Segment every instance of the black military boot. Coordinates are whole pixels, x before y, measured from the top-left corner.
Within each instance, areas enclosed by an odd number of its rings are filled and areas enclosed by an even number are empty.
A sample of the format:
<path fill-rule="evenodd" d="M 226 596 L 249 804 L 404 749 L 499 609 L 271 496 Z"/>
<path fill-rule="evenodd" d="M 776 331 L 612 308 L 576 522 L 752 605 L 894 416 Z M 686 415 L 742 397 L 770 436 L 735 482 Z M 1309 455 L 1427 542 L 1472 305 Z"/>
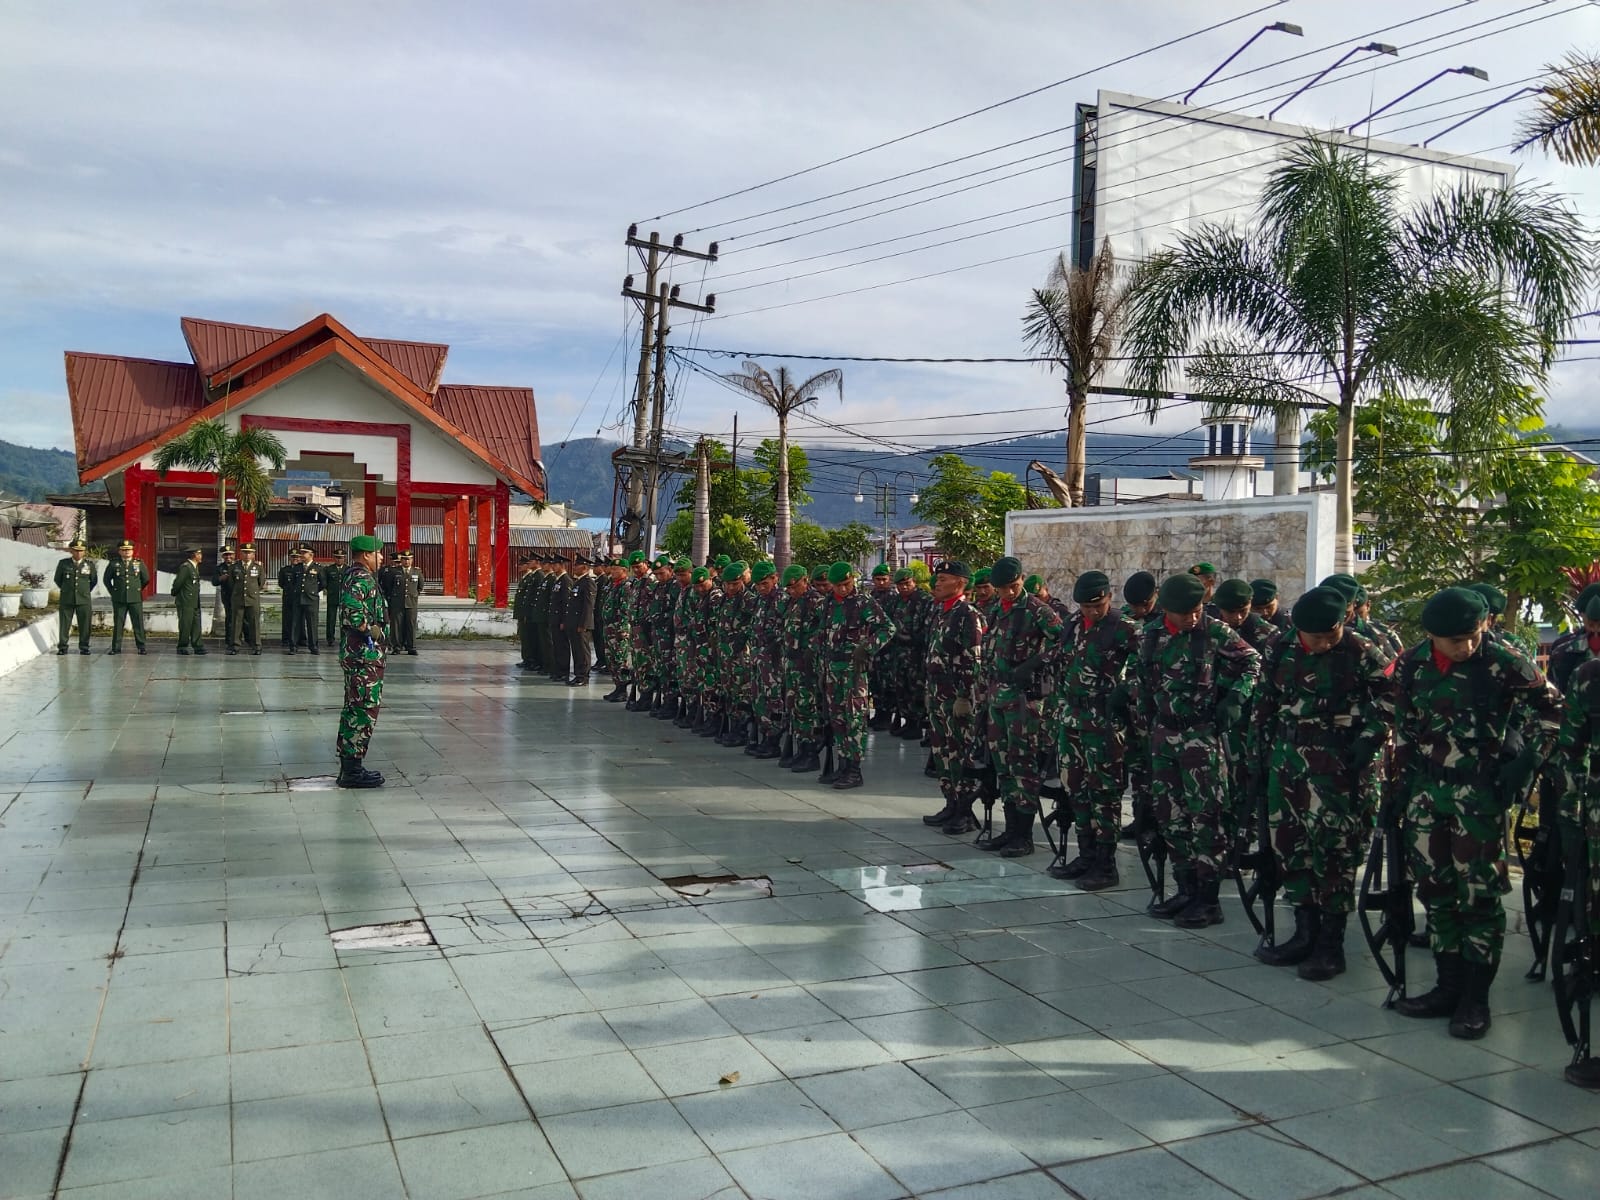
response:
<path fill-rule="evenodd" d="M 1335 913 L 1324 910 L 1312 910 L 1317 913 L 1318 927 L 1314 947 L 1309 956 L 1299 964 L 1297 972 L 1300 978 L 1312 981 L 1326 981 L 1346 972 L 1344 941 L 1348 914 L 1342 912 Z"/>
<path fill-rule="evenodd" d="M 1449 1017 L 1455 1013 L 1462 998 L 1463 986 L 1463 961 L 1460 953 L 1439 953 L 1434 955 L 1437 974 L 1437 981 L 1433 989 L 1419 996 L 1402 999 L 1394 1005 L 1394 1010 L 1402 1016 L 1417 1018 Z"/>
<path fill-rule="evenodd" d="M 1295 928 L 1293 935 L 1285 942 L 1259 946 L 1253 954 L 1260 961 L 1271 966 L 1294 966 L 1303 963 L 1310 956 L 1317 941 L 1319 926 L 1319 910 L 1312 906 L 1304 905 L 1294 907 Z"/>
<path fill-rule="evenodd" d="M 1120 876 L 1116 861 L 1117 845 L 1115 841 L 1097 842 L 1093 848 L 1093 861 L 1087 870 L 1075 881 L 1080 890 L 1093 892 L 1115 887 L 1120 884 Z"/>
<path fill-rule="evenodd" d="M 766 736 L 759 744 L 753 756 L 759 760 L 767 760 L 778 759 L 781 764 L 782 757 L 781 738 L 777 732 L 769 731 Z"/>
<path fill-rule="evenodd" d="M 1565 1069 L 1564 1074 L 1566 1081 L 1575 1086 L 1591 1090 L 1600 1090 L 1600 1059 L 1590 1056 L 1573 1063 Z"/>
<path fill-rule="evenodd" d="M 951 816 L 941 828 L 941 832 L 948 836 L 960 836 L 979 829 L 979 822 L 974 811 L 975 800 L 971 798 L 958 799 L 953 803 Z"/>
<path fill-rule="evenodd" d="M 601 698 L 607 702 L 617 702 L 626 698 L 626 688 L 623 683 L 617 682 L 614 686 L 611 692 L 607 693 Z"/>
<path fill-rule="evenodd" d="M 923 772 L 926 777 L 933 778 L 938 778 L 939 773 L 938 768 L 933 752 L 930 750 L 925 760 Z"/>
<path fill-rule="evenodd" d="M 703 720 L 692 732 L 699 736 L 707 738 L 715 738 L 721 730 L 721 715 L 716 711 L 708 708 Z"/>
<path fill-rule="evenodd" d="M 936 813 L 926 815 L 921 818 L 924 825 L 932 827 L 941 827 L 945 824 L 955 815 L 959 808 L 957 802 L 946 796 L 943 807 Z"/>
<path fill-rule="evenodd" d="M 796 756 L 789 769 L 794 773 L 805 773 L 813 771 L 820 771 L 821 767 L 816 743 L 803 738 L 798 744 Z"/>
<path fill-rule="evenodd" d="M 1224 919 L 1219 901 L 1220 877 L 1215 876 L 1199 885 L 1195 896 L 1186 907 L 1173 916 L 1173 923 L 1178 927 L 1196 929 L 1222 923 Z"/>
<path fill-rule="evenodd" d="M 892 718 L 891 712 L 886 707 L 879 707 L 872 715 L 867 724 L 868 730 L 881 731 L 889 728 Z"/>
<path fill-rule="evenodd" d="M 1496 975 L 1498 964 L 1464 961 L 1462 969 L 1462 989 L 1460 1001 L 1451 1018 L 1448 1031 L 1452 1037 L 1468 1040 L 1475 1040 L 1483 1038 L 1491 1027 L 1491 1016 L 1488 999 L 1490 987 Z"/>
<path fill-rule="evenodd" d="M 1088 834 L 1080 831 L 1076 836 L 1078 855 L 1066 863 L 1054 864 L 1047 868 L 1047 875 L 1060 880 L 1076 880 L 1090 870 L 1093 862 L 1093 842 Z"/>
<path fill-rule="evenodd" d="M 991 834 L 986 840 L 980 835 L 977 844 L 980 849 L 990 852 L 998 852 L 1010 845 L 1020 821 L 1019 815 L 1013 805 L 1006 804 L 1002 806 L 1003 820 L 1003 828 L 999 834 Z"/>
<path fill-rule="evenodd" d="M 1147 907 L 1147 913 L 1161 919 L 1170 919 L 1189 906 L 1196 897 L 1196 877 L 1194 868 L 1187 866 L 1176 866 L 1172 872 L 1176 889 L 1173 895 L 1162 901 L 1153 901 Z"/>
<path fill-rule="evenodd" d="M 358 757 L 342 757 L 341 762 L 341 769 L 336 781 L 337 787 L 356 789 L 380 787 L 384 782 L 384 778 L 380 773 L 363 768 L 363 760 Z"/>
<path fill-rule="evenodd" d="M 842 765 L 831 785 L 834 790 L 848 790 L 863 786 L 864 782 L 860 769 L 859 760 L 845 759 Z"/>
<path fill-rule="evenodd" d="M 908 740 L 922 738 L 922 724 L 914 717 L 908 717 L 904 722 L 897 736 Z"/>
<path fill-rule="evenodd" d="M 831 747 L 828 747 L 822 756 L 823 760 L 822 769 L 817 779 L 818 784 L 831 784 L 837 776 L 841 763 L 836 757 Z"/>
<path fill-rule="evenodd" d="M 1001 851 L 1001 856 L 1005 858 L 1017 858 L 1033 854 L 1035 850 L 1032 834 L 1035 821 L 1035 813 L 1031 811 L 1018 810 L 1015 832 L 1010 841 Z"/>
<path fill-rule="evenodd" d="M 777 766 L 781 769 L 788 769 L 793 766 L 798 750 L 798 742 L 790 733 L 784 733 L 778 737 L 779 752 L 777 762 Z"/>
<path fill-rule="evenodd" d="M 679 697 L 674 693 L 662 693 L 658 709 L 654 709 L 650 714 L 653 718 L 663 720 L 674 720 L 678 715 Z"/>

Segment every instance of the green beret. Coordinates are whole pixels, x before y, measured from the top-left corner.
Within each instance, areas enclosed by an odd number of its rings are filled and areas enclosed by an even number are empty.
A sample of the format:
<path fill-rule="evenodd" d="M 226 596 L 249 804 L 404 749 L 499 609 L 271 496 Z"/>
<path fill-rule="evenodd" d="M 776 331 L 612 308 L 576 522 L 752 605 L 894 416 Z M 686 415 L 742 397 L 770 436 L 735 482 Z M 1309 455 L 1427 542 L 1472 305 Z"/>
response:
<path fill-rule="evenodd" d="M 1324 587 L 1330 587 L 1341 593 L 1345 598 L 1347 605 L 1354 602 L 1357 590 L 1361 586 L 1352 574 L 1338 573 L 1329 576 L 1322 580 L 1319 586 Z"/>
<path fill-rule="evenodd" d="M 933 575 L 952 575 L 965 579 L 972 578 L 972 573 L 966 562 L 959 560 L 942 560 L 936 564 L 933 570 Z"/>
<path fill-rule="evenodd" d="M 808 574 L 806 566 L 799 564 L 792 564 L 784 570 L 781 579 L 782 586 L 787 587 L 798 581 L 805 580 Z"/>
<path fill-rule="evenodd" d="M 1163 611 L 1170 613 L 1184 613 L 1191 612 L 1202 605 L 1205 599 L 1205 587 L 1197 575 L 1191 574 L 1171 575 L 1161 584 L 1158 594 L 1158 604 Z"/>
<path fill-rule="evenodd" d="M 1143 604 L 1148 602 L 1155 596 L 1157 589 L 1157 580 L 1150 571 L 1137 571 L 1126 580 L 1122 590 L 1124 598 L 1130 604 Z"/>
<path fill-rule="evenodd" d="M 1589 584 L 1580 591 L 1576 601 L 1576 609 L 1581 614 L 1586 614 L 1589 605 L 1596 597 L 1600 597 L 1600 582 Z"/>
<path fill-rule="evenodd" d="M 680 556 L 674 560 L 673 565 L 674 572 L 683 571 L 692 571 L 693 563 L 685 556 Z"/>
<path fill-rule="evenodd" d="M 1479 594 L 1484 600 L 1490 613 L 1497 615 L 1505 611 L 1507 597 L 1501 590 L 1486 582 L 1479 582 L 1467 583 L 1466 588 Z"/>
<path fill-rule="evenodd" d="M 1020 560 L 1012 556 L 1005 556 L 996 561 L 990 570 L 990 582 L 997 587 L 1006 586 L 1021 578 L 1023 574 L 1023 568 Z"/>
<path fill-rule="evenodd" d="M 732 560 L 730 555 L 724 554 L 718 554 L 713 561 L 717 567 L 724 568 L 731 564 Z"/>
<path fill-rule="evenodd" d="M 731 563 L 723 568 L 721 577 L 722 583 L 729 583 L 742 580 L 745 567 L 743 563 Z"/>
<path fill-rule="evenodd" d="M 1081 604 L 1096 601 L 1108 595 L 1111 590 L 1110 580 L 1104 572 L 1090 570 L 1079 575 L 1073 584 L 1072 597 L 1075 602 Z"/>
<path fill-rule="evenodd" d="M 1253 599 L 1253 592 L 1250 584 L 1242 579 L 1228 579 L 1218 586 L 1213 597 L 1214 602 L 1220 610 L 1232 612 L 1249 607 Z"/>
<path fill-rule="evenodd" d="M 1597 592 L 1589 601 L 1584 610 L 1583 615 L 1592 620 L 1600 620 L 1600 592 Z"/>
<path fill-rule="evenodd" d="M 1026 577 L 1024 584 L 1024 591 L 1030 594 L 1036 594 L 1044 582 L 1041 575 L 1033 574 Z"/>
<path fill-rule="evenodd" d="M 991 568 L 981 568 L 972 574 L 971 581 L 974 587 L 991 583 Z"/>
<path fill-rule="evenodd" d="M 914 578 L 914 574 L 910 567 L 902 567 L 894 571 L 893 576 L 893 582 L 898 583 L 904 580 Z"/>
<path fill-rule="evenodd" d="M 756 563 L 751 567 L 751 582 L 759 582 L 777 574 L 775 563 L 763 560 Z"/>
<path fill-rule="evenodd" d="M 844 582 L 855 574 L 855 570 L 851 563 L 838 561 L 828 566 L 826 578 L 830 584 L 839 584 Z"/>
<path fill-rule="evenodd" d="M 363 534 L 352 538 L 349 543 L 349 548 L 352 553 L 367 553 L 381 551 L 383 544 L 375 535 Z"/>
<path fill-rule="evenodd" d="M 1332 587 L 1318 586 L 1304 593 L 1293 605 L 1291 613 L 1292 621 L 1297 629 L 1310 633 L 1328 633 L 1344 619 L 1347 606 L 1343 593 Z"/>
<path fill-rule="evenodd" d="M 1217 573 L 1217 569 L 1210 562 L 1200 562 L 1191 567 L 1189 573 L 1195 576 L 1210 576 L 1214 577 Z"/>
<path fill-rule="evenodd" d="M 645 555 L 643 551 L 636 550 L 628 554 L 625 560 L 626 565 L 631 566 L 645 561 Z"/>
<path fill-rule="evenodd" d="M 1424 629 L 1430 634 L 1441 637 L 1455 637 L 1475 632 L 1488 614 L 1488 607 L 1483 597 L 1477 592 L 1466 588 L 1452 587 L 1441 590 L 1428 600 L 1423 609 L 1421 618 Z"/>
<path fill-rule="evenodd" d="M 1369 599 L 1369 594 L 1363 585 L 1358 584 L 1354 598 L 1355 604 L 1359 606 L 1367 603 Z"/>
<path fill-rule="evenodd" d="M 891 569 L 886 562 L 881 562 L 874 567 L 871 573 L 873 578 L 892 575 Z"/>
<path fill-rule="evenodd" d="M 707 567 L 695 567 L 691 573 L 691 583 L 697 585 L 710 577 L 710 572 Z"/>
<path fill-rule="evenodd" d="M 1276 583 L 1269 579 L 1262 578 L 1250 581 L 1252 592 L 1252 605 L 1259 607 L 1265 606 L 1278 597 L 1279 593 Z"/>
<path fill-rule="evenodd" d="M 811 579 L 813 582 L 822 581 L 826 581 L 828 574 L 829 566 L 825 563 L 812 568 Z"/>

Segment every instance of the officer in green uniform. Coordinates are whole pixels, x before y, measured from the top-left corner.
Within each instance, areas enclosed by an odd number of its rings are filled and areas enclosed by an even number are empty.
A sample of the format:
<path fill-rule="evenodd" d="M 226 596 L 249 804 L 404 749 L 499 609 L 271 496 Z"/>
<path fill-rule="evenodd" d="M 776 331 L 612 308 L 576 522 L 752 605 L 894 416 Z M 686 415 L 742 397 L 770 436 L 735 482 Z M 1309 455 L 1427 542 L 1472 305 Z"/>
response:
<path fill-rule="evenodd" d="M 322 567 L 322 584 L 325 596 L 325 643 L 331 646 L 336 646 L 338 632 L 338 611 L 340 599 L 340 587 L 346 564 L 337 561 Z"/>
<path fill-rule="evenodd" d="M 111 654 L 120 654 L 124 619 L 131 623 L 138 653 L 146 654 L 146 640 L 142 608 L 143 590 L 150 578 L 148 570 L 140 560 L 134 557 L 134 543 L 126 538 L 118 544 L 119 557 L 107 565 L 103 582 L 113 601 L 113 622 Z"/>
<path fill-rule="evenodd" d="M 280 602 L 280 639 L 284 652 L 293 653 L 296 630 L 298 624 L 297 615 L 299 592 L 297 576 L 300 568 L 299 548 L 293 548 L 278 572 L 277 579 Z"/>
<path fill-rule="evenodd" d="M 200 562 L 203 556 L 202 550 L 195 546 L 180 565 L 170 589 L 175 601 L 178 621 L 178 655 L 188 656 L 192 653 L 203 656 L 206 652 L 201 639 L 200 588 Z"/>
<path fill-rule="evenodd" d="M 537 656 L 531 618 L 529 610 L 530 596 L 535 576 L 532 560 L 524 557 L 519 564 L 520 574 L 513 596 L 512 609 L 516 624 L 520 657 L 517 667 L 530 670 Z"/>
<path fill-rule="evenodd" d="M 244 543 L 239 549 L 241 561 L 233 565 L 231 576 L 234 605 L 231 629 L 229 654 L 237 654 L 242 645 L 249 644 L 253 655 L 261 654 L 261 599 L 266 580 L 265 568 L 256 560 L 254 543 Z"/>
<path fill-rule="evenodd" d="M 89 643 L 92 621 L 91 592 L 98 582 L 98 574 L 94 563 L 85 557 L 86 546 L 81 539 L 74 539 L 68 545 L 69 557 L 58 561 L 54 579 L 59 594 L 58 619 L 58 655 L 66 655 L 73 621 L 77 621 L 80 655 L 90 654 Z"/>
<path fill-rule="evenodd" d="M 397 652 L 402 651 L 411 656 L 416 656 L 416 628 L 421 594 L 425 583 L 424 573 L 415 567 L 413 553 L 407 549 L 399 554 L 399 566 L 394 578 L 395 625 L 398 636 L 392 647 Z"/>
<path fill-rule="evenodd" d="M 295 627 L 289 653 L 294 653 L 297 647 L 303 645 L 315 656 L 319 653 L 317 637 L 320 595 L 324 587 L 323 569 L 316 563 L 314 553 L 310 546 L 302 544 L 297 551 L 298 562 L 292 579 L 295 589 Z"/>
<path fill-rule="evenodd" d="M 373 788 L 383 785 L 383 774 L 366 769 L 363 764 L 381 705 L 388 610 L 374 574 L 382 564 L 382 544 L 375 536 L 362 534 L 350 540 L 351 562 L 342 583 L 340 608 L 340 659 L 344 682 L 344 702 L 335 743 L 341 766 L 336 785 L 343 788 Z"/>
<path fill-rule="evenodd" d="M 214 581 L 214 585 L 222 603 L 224 616 L 222 633 L 228 649 L 235 649 L 233 630 L 233 617 L 235 605 L 233 595 L 233 577 L 236 561 L 234 549 L 225 545 L 221 548 Z"/>

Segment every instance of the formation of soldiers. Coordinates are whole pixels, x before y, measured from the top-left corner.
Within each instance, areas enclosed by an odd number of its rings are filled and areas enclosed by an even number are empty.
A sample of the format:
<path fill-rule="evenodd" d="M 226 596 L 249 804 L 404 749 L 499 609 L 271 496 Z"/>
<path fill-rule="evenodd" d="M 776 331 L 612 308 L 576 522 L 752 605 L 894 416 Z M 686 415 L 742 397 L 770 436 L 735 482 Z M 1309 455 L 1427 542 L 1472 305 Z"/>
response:
<path fill-rule="evenodd" d="M 1567 919 L 1568 988 L 1600 923 L 1600 803 L 1584 803 L 1600 776 L 1600 584 L 1579 598 L 1583 624 L 1552 649 L 1553 683 L 1496 625 L 1507 599 L 1482 583 L 1443 589 L 1422 609 L 1424 639 L 1410 647 L 1373 618 L 1365 588 L 1351 575 L 1332 575 L 1285 607 L 1272 580 L 1222 580 L 1208 563 L 1162 580 L 1139 571 L 1121 583 L 1085 570 L 1073 580 L 1069 605 L 1011 556 L 972 571 L 964 562 L 942 561 L 925 588 L 910 568 L 878 567 L 862 587 L 851 564 L 800 567 L 718 560 L 703 566 L 639 552 L 598 566 L 526 562 L 516 602 L 524 665 L 568 682 L 586 682 L 577 657 L 560 658 L 562 639 L 592 628 L 615 685 L 605 698 L 838 789 L 861 787 L 868 731 L 923 741 L 944 805 L 922 819 L 954 837 L 978 831 L 977 845 L 1005 858 L 1034 854 L 1040 828 L 1056 853 L 1048 873 L 1088 892 L 1118 886 L 1117 842 L 1132 838 L 1154 892 L 1150 913 L 1185 929 L 1221 922 L 1220 887 L 1235 877 L 1253 921 L 1265 924 L 1256 957 L 1325 981 L 1346 971 L 1345 937 L 1353 913 L 1388 976 L 1400 971 L 1393 1007 L 1407 1017 L 1446 1019 L 1454 1037 L 1484 1037 L 1490 1028 L 1489 991 L 1505 949 L 1506 811 L 1528 803 L 1538 781 L 1548 827 L 1559 824 L 1579 902 Z M 1419 994 L 1405 994 L 1403 962 L 1387 966 L 1382 952 L 1397 939 L 1382 907 L 1400 895 L 1424 909 L 1435 984 Z M 1586 1033 L 1567 1078 L 1600 1088 Z M 1280 889 L 1293 908 L 1293 932 L 1273 928 L 1272 899 Z M 1363 857 L 1390 847 L 1388 888 Z M 575 589 L 586 597 L 577 615 L 565 607 Z"/>
<path fill-rule="evenodd" d="M 607 654 L 606 637 L 598 622 L 601 601 L 611 581 L 608 573 L 593 574 L 591 568 L 604 567 L 604 562 L 582 558 L 570 560 L 547 555 L 524 558 L 511 606 L 518 627 L 519 668 L 544 674 L 551 682 L 577 687 L 587 686 L 591 673 L 604 667 Z"/>

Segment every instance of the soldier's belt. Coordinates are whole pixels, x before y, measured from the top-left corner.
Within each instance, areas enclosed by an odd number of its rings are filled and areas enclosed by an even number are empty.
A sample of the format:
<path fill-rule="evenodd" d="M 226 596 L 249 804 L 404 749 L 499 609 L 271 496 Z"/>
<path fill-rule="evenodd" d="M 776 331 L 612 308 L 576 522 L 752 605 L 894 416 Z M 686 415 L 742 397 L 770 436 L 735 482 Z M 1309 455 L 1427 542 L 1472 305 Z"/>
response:
<path fill-rule="evenodd" d="M 1494 781 L 1493 773 L 1484 767 L 1476 769 L 1458 766 L 1447 766 L 1425 759 L 1416 764 L 1416 770 L 1428 780 L 1457 786 L 1490 787 Z"/>
<path fill-rule="evenodd" d="M 1297 747 L 1319 746 L 1351 740 L 1355 732 L 1354 726 L 1338 726 L 1327 720 L 1293 721 L 1284 732 L 1284 739 Z"/>

